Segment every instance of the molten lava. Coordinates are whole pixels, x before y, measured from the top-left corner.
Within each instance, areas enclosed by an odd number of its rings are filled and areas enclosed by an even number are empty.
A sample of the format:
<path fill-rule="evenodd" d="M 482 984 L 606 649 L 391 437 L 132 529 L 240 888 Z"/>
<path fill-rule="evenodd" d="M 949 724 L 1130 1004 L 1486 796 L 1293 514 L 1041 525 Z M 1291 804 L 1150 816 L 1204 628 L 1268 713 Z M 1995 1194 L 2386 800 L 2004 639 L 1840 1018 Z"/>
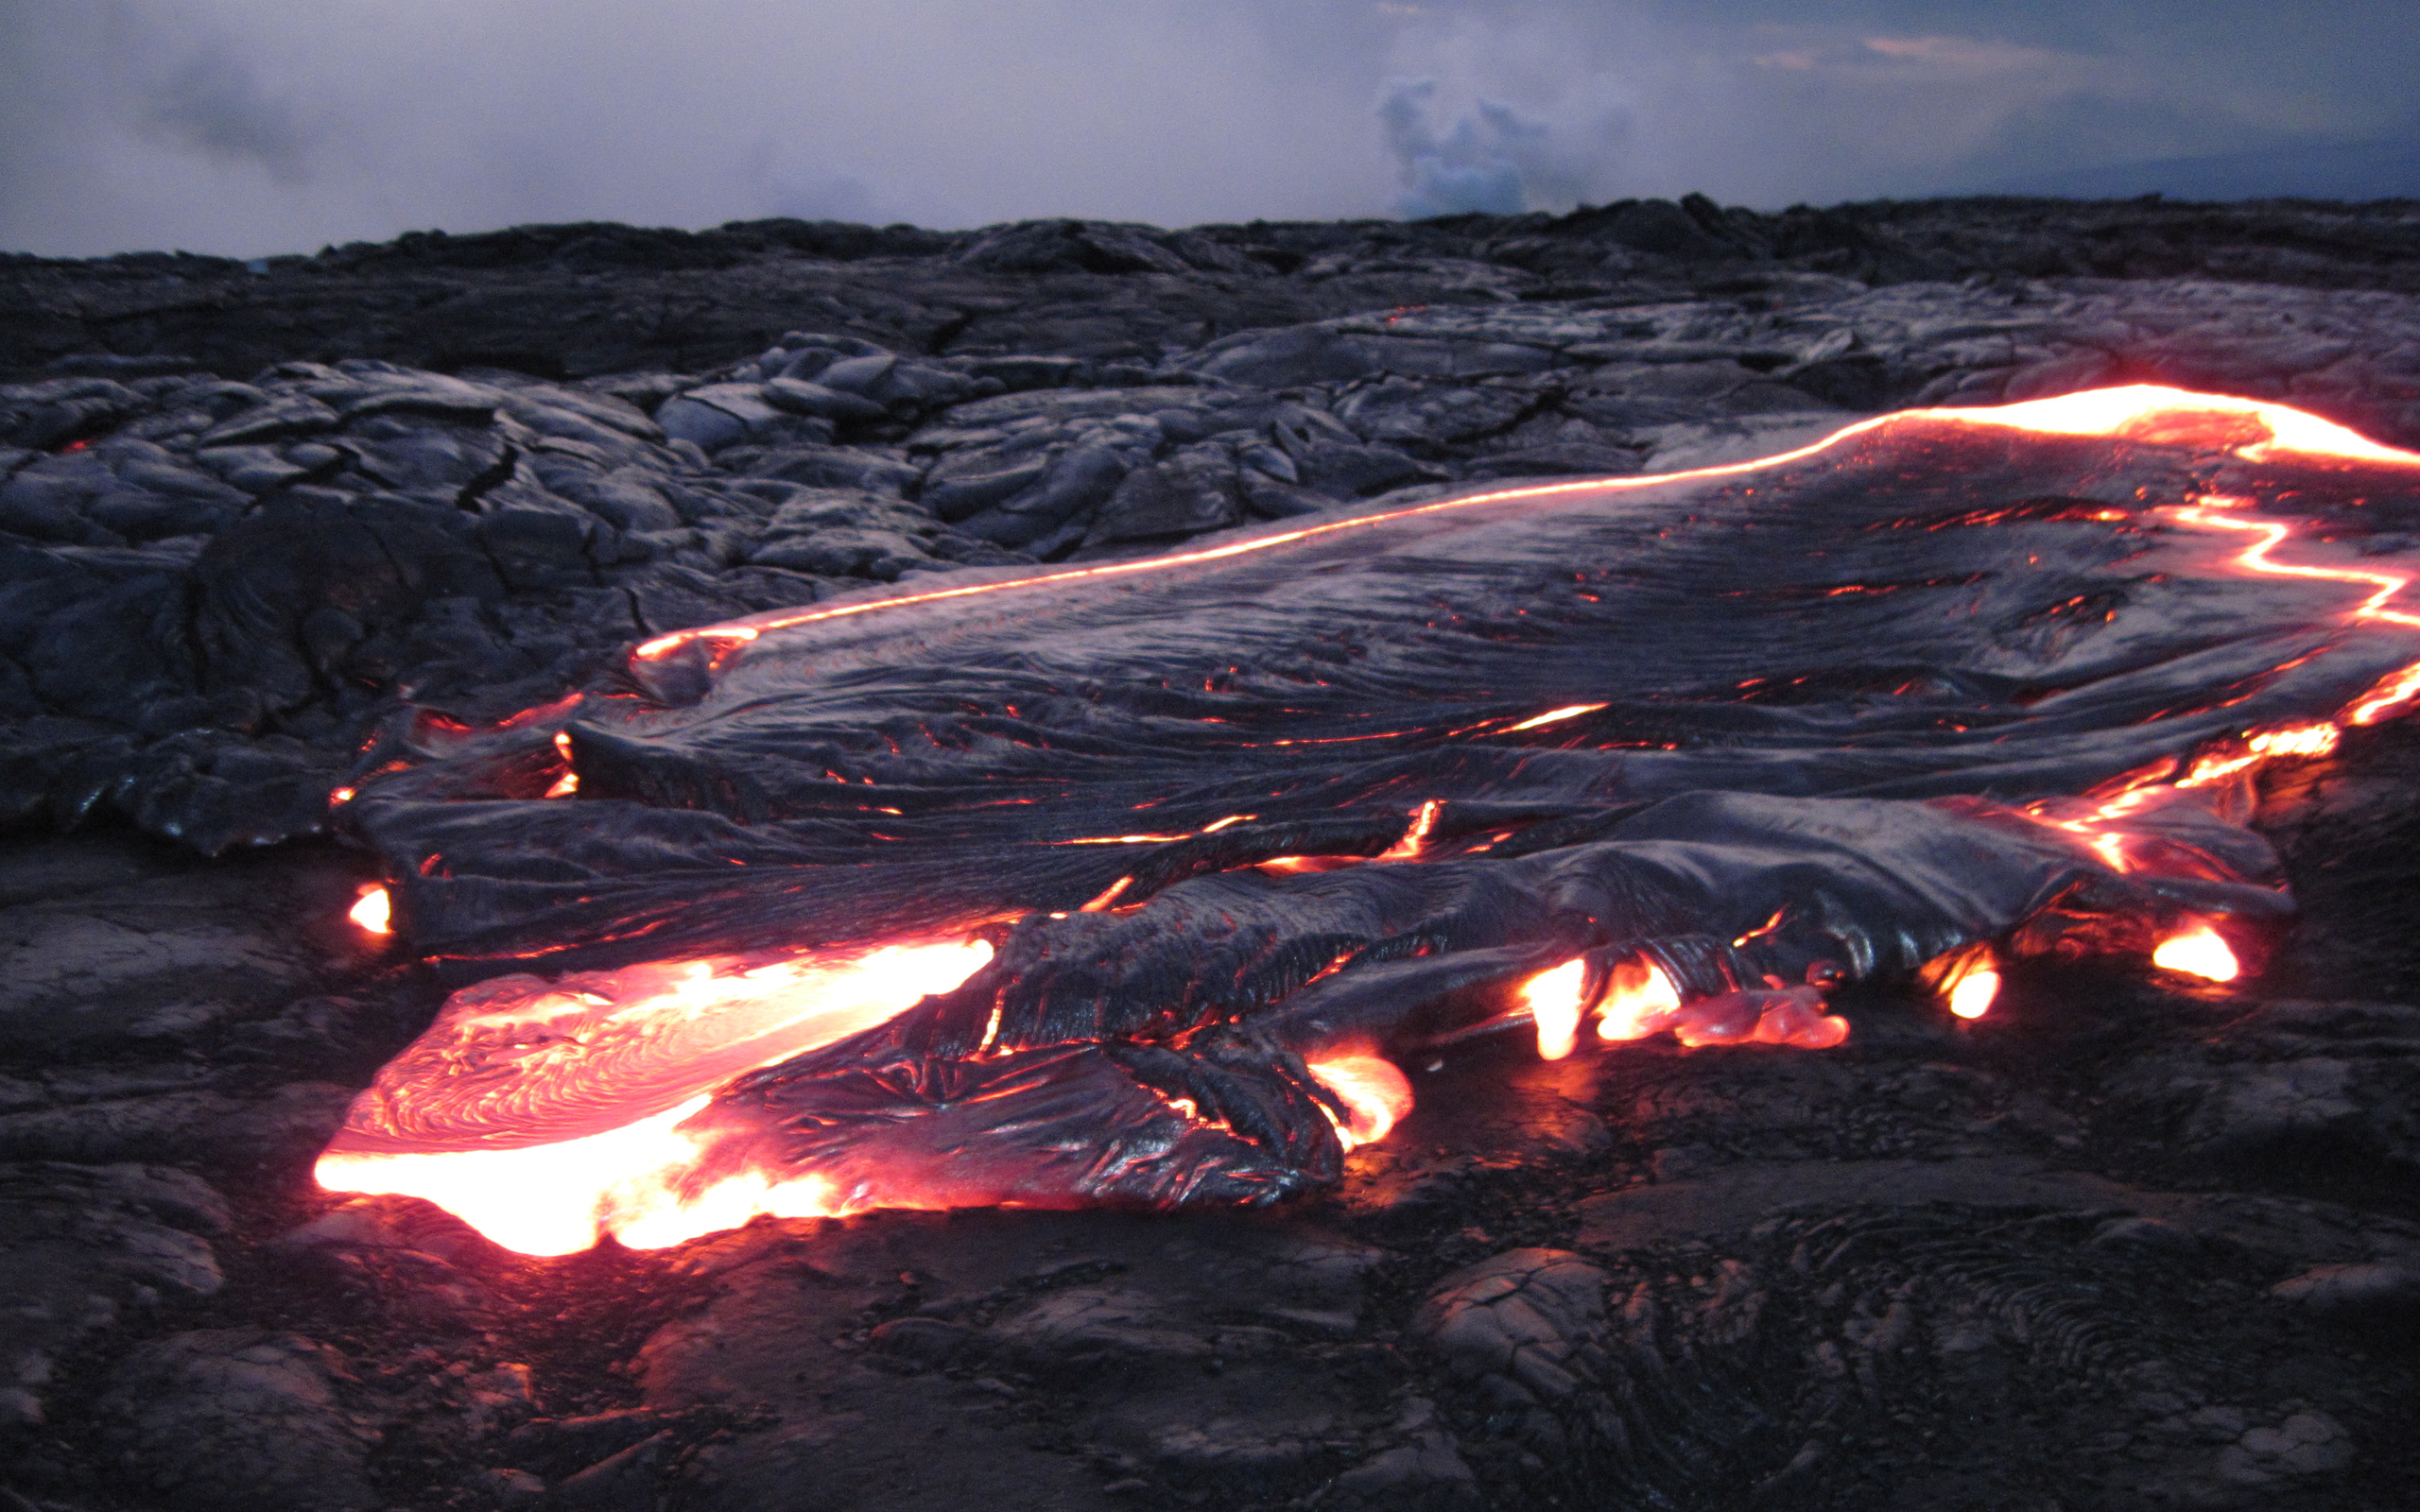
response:
<path fill-rule="evenodd" d="M 1338 1138 L 1347 1150 L 1383 1139 L 1414 1104 L 1409 1082 L 1390 1059 L 1364 1054 L 1348 1054 L 1309 1060 L 1308 1065 L 1313 1077 L 1347 1108 L 1349 1116 L 1337 1124 Z"/>
<path fill-rule="evenodd" d="M 1647 961 L 1626 960 L 1614 966 L 1604 996 L 1599 1005 L 1598 1037 L 1606 1041 L 1627 1041 L 1645 1038 L 1667 1029 L 1682 1004 L 1678 990 L 1663 969 Z"/>
<path fill-rule="evenodd" d="M 1510 733 L 1551 726 L 1608 707 L 1602 703 L 1570 705 L 1549 711 L 1506 727 L 1505 732 Z"/>
<path fill-rule="evenodd" d="M 1582 997 L 1586 978 L 1586 962 L 1577 958 L 1532 977 L 1521 988 L 1521 996 L 1535 1027 L 1539 1056 L 1549 1061 L 1564 1058 L 1577 1047 L 1579 1027 L 1586 1005 Z"/>
<path fill-rule="evenodd" d="M 2152 953 L 2152 964 L 2161 969 L 2221 983 L 2235 980 L 2241 971 L 2237 956 L 2227 942 L 2206 924 L 2163 940 Z"/>
<path fill-rule="evenodd" d="M 347 914 L 354 924 L 366 933 L 375 936 L 387 936 L 392 934 L 390 895 L 386 887 L 373 885 L 362 888 L 356 901 Z"/>
<path fill-rule="evenodd" d="M 698 1154 L 677 1126 L 706 1105 L 708 1092 L 738 1074 L 883 1023 L 925 996 L 951 989 L 992 958 L 993 946 L 977 940 L 888 947 L 856 954 L 809 954 L 760 965 L 702 961 L 570 975 L 554 982 L 511 975 L 454 994 L 435 1025 L 360 1095 L 314 1173 L 329 1190 L 415 1194 L 445 1207 L 507 1246 L 531 1253 L 566 1253 L 613 1231 L 632 1246 L 667 1243 L 729 1223 L 685 1227 L 694 1212 L 722 1213 L 750 1201 L 734 1224 L 759 1211 L 792 1215 L 823 1211 L 813 1181 L 724 1183 L 698 1196 L 678 1190 Z"/>
<path fill-rule="evenodd" d="M 1979 970 L 1967 974 L 1950 988 L 1946 1001 L 1950 1012 L 1958 1018 L 1968 1020 L 1979 1019 L 1989 1011 L 2000 989 L 2001 978 L 1996 971 Z"/>
<path fill-rule="evenodd" d="M 1668 1025 L 1676 1040 L 1685 1047 L 1753 1042 L 1815 1049 L 1831 1048 L 1848 1040 L 1851 1027 L 1843 1017 L 1824 1014 L 1821 991 L 1809 986 L 1726 991 L 1687 1003 L 1669 1016 Z"/>
<path fill-rule="evenodd" d="M 1383 1138 L 1412 1100 L 1388 1052 L 1528 1023 L 1544 1056 L 1662 1033 L 1688 1045 L 1837 1046 L 1850 1034 L 1827 995 L 1850 977 L 1927 992 L 1962 1020 L 1992 1008 L 2005 961 L 2113 956 L 2223 982 L 2243 969 L 2212 919 L 2251 948 L 2290 913 L 2272 850 L 2239 821 L 2262 764 L 2326 758 L 2342 735 L 2420 700 L 2420 624 L 2380 499 L 2409 487 L 2420 459 L 2277 404 L 2131 387 L 2008 406 L 1880 416 L 1784 455 L 1684 473 L 1527 486 L 1250 531 L 1169 555 L 889 591 L 663 635 L 637 647 L 621 679 L 482 731 L 431 727 L 428 764 L 340 788 L 334 821 L 384 854 L 423 953 L 502 969 L 584 951 L 612 969 L 501 977 L 463 990 L 358 1101 L 319 1169 L 330 1188 L 426 1195 L 513 1247 L 555 1254 L 611 1232 L 644 1247 L 770 1214 L 840 1213 L 884 1204 L 1267 1201 L 1340 1177 L 1342 1150 Z"/>

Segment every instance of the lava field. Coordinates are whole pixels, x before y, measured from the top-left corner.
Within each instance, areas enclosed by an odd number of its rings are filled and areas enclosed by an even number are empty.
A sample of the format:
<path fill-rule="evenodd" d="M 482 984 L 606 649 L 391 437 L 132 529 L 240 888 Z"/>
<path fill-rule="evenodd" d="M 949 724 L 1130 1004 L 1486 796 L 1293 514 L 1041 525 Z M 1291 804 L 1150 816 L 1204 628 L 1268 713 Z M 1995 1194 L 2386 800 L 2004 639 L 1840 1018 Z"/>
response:
<path fill-rule="evenodd" d="M 2408 928 L 2420 840 L 2420 214 L 2408 204 L 1939 201 L 1756 214 L 1689 198 L 1531 216 L 1187 229 L 1042 221 L 961 232 L 759 221 L 700 232 L 548 226 L 268 259 L 0 260 L 0 1509 L 1184 1507 L 2381 1508 L 2409 1504 L 2420 1367 L 2420 957 Z"/>

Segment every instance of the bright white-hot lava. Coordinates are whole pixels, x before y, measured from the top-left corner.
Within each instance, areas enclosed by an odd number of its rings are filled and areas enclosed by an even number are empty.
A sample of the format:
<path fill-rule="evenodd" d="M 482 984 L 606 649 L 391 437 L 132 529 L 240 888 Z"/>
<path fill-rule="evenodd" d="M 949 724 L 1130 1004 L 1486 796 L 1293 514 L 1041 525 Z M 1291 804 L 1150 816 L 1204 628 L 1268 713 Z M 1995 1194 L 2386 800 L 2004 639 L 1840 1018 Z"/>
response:
<path fill-rule="evenodd" d="M 386 936 L 392 933 L 390 894 L 385 886 L 372 885 L 362 888 L 348 915 L 353 923 L 366 933 L 375 936 Z"/>
<path fill-rule="evenodd" d="M 1580 1024 L 1585 1006 L 1582 1000 L 1586 972 L 1584 961 L 1577 958 L 1530 978 L 1519 990 L 1532 1020 L 1541 1058 L 1555 1061 L 1570 1055 L 1576 1047 Z"/>
<path fill-rule="evenodd" d="M 1958 1018 L 1968 1020 L 1979 1019 L 1987 1013 L 1997 996 L 2001 984 L 1998 971 L 1979 969 L 1965 975 L 1951 988 L 1947 997 L 1947 1007 Z"/>
<path fill-rule="evenodd" d="M 2221 983 L 2234 980 L 2241 971 L 2237 956 L 2224 939 L 2205 924 L 2167 938 L 2156 947 L 2152 959 L 2155 967 Z"/>
<path fill-rule="evenodd" d="M 754 1202 L 750 1211 L 795 1215 L 824 1209 L 819 1184 L 725 1183 L 686 1201 L 674 1189 L 698 1152 L 675 1127 L 732 1077 L 883 1023 L 929 994 L 950 990 L 992 958 L 986 941 L 933 941 L 849 953 L 810 953 L 756 966 L 699 960 L 570 975 L 551 983 L 528 976 L 501 978 L 455 994 L 433 1027 L 359 1095 L 314 1174 L 329 1190 L 412 1194 L 439 1203 L 509 1247 L 543 1254 L 584 1248 L 606 1231 L 642 1247 L 731 1225 L 707 1219 Z"/>

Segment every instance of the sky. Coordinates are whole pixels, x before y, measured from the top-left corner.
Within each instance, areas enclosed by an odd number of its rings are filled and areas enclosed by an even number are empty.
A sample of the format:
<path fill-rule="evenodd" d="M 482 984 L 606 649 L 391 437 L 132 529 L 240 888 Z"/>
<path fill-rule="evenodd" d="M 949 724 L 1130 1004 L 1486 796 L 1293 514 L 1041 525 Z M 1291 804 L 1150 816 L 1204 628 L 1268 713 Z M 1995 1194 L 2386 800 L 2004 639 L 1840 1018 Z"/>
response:
<path fill-rule="evenodd" d="M 2089 194 L 2420 196 L 2420 7 L 2405 0 L 0 0 L 0 249 L 77 256 L 151 249 L 260 257 L 435 227 L 458 233 L 535 222 L 597 219 L 696 228 L 773 215 L 956 228 L 1056 215 L 1162 224 L 1547 210 L 1694 191 L 1756 208 L 1981 190 Z"/>

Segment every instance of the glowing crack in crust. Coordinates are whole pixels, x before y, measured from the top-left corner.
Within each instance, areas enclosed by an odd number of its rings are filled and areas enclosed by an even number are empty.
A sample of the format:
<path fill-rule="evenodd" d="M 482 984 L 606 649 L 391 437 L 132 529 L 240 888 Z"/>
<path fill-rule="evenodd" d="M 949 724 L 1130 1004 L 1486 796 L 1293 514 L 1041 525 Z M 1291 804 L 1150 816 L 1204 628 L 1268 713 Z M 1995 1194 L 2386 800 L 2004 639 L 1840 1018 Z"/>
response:
<path fill-rule="evenodd" d="M 676 632 L 638 646 L 622 676 L 484 732 L 424 720 L 368 755 L 333 811 L 389 868 L 353 917 L 459 971 L 510 973 L 464 989 L 357 1102 L 319 1168 L 329 1188 L 421 1194 L 525 1251 L 669 1243 L 751 1217 L 972 1204 L 1262 1202 L 1323 1184 L 1411 1108 L 1400 1060 L 1491 1033 L 1525 1032 L 1549 1059 L 1646 1037 L 1820 1050 L 1852 1032 L 1832 996 L 1853 982 L 1927 995 L 1956 1020 L 1987 1017 L 2025 958 L 2101 959 L 2216 982 L 2252 971 L 2290 908 L 2268 847 L 2243 826 L 2251 777 L 2269 762 L 2325 759 L 2345 730 L 2394 716 L 2420 696 L 2420 626 L 2392 539 L 2420 526 L 2420 460 L 2282 405 L 2135 387 L 2001 407 L 1882 416 L 1779 456 L 1685 473 L 1498 489 L 1376 513 L 1253 529 L 1163 557 L 975 578 Z"/>

